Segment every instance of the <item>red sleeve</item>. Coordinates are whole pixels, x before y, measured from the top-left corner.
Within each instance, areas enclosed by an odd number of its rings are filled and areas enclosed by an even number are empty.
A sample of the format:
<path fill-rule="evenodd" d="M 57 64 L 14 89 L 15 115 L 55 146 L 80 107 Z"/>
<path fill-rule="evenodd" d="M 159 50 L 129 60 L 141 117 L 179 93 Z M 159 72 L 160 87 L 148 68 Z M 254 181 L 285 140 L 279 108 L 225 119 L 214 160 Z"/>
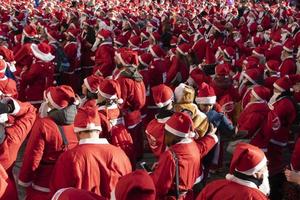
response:
<path fill-rule="evenodd" d="M 45 141 L 44 137 L 45 132 L 42 119 L 38 119 L 40 120 L 37 120 L 33 127 L 25 150 L 23 164 L 20 171 L 19 178 L 19 184 L 23 186 L 23 187 L 27 187 L 30 185 L 33 178 L 36 170 L 38 169 L 40 162 L 42 159 L 45 146 Z"/>
<path fill-rule="evenodd" d="M 25 82 L 26 83 L 31 83 L 35 81 L 35 78 L 41 76 L 42 72 L 43 74 L 43 69 L 41 65 L 34 63 L 36 64 L 32 64 L 28 70 L 23 72 L 21 72 L 20 77 L 21 77 L 21 81 Z"/>
<path fill-rule="evenodd" d="M 254 113 L 252 113 L 247 116 L 247 117 L 242 118 L 243 120 L 241 121 L 240 119 L 238 122 L 238 130 L 241 131 L 248 131 L 249 137 L 251 137 L 258 129 L 262 127 L 262 122 L 264 122 L 264 121 L 260 116 L 262 115 L 258 115 Z"/>
<path fill-rule="evenodd" d="M 214 146 L 218 141 L 218 139 L 216 135 L 212 134 L 207 134 L 207 135 L 203 137 L 196 141 L 199 152 L 199 155 L 202 157 L 204 157 Z"/>
<path fill-rule="evenodd" d="M 2 196 L 6 190 L 8 184 L 6 180 L 7 180 L 8 176 L 5 170 L 1 164 L 0 165 L 0 197 L 2 197 Z"/>
<path fill-rule="evenodd" d="M 299 164 L 300 156 L 300 139 L 299 137 L 295 145 L 293 153 L 291 159 L 291 166 L 292 170 L 300 171 L 300 162 Z"/>
<path fill-rule="evenodd" d="M 6 137 L 0 148 L 1 149 L 0 151 L 4 151 L 4 153 L 0 153 L 0 162 L 6 170 L 7 169 L 16 161 L 18 151 L 23 142 L 31 129 L 36 117 L 36 110 L 33 106 L 28 103 L 23 103 L 19 102 L 16 100 L 14 100 L 15 108 L 16 106 L 15 111 L 11 114 L 15 116 L 15 120 L 12 126 L 8 127 L 5 129 Z M 8 155 L 5 153 L 6 152 L 8 152 Z"/>
<path fill-rule="evenodd" d="M 156 188 L 156 192 L 158 197 L 161 197 L 167 194 L 173 183 L 174 178 L 175 174 L 175 162 L 172 155 L 170 151 L 166 151 L 161 155 L 156 168 L 154 172 L 151 174 L 149 175 L 152 177 L 154 184 Z"/>
<path fill-rule="evenodd" d="M 96 52 L 95 59 L 96 65 L 101 65 L 101 69 L 102 68 L 106 69 L 104 68 L 111 67 L 113 64 L 113 58 L 111 57 L 111 53 L 109 49 L 110 48 L 100 47 L 98 51 Z"/>
<path fill-rule="evenodd" d="M 167 73 L 167 78 L 166 83 L 171 83 L 176 76 L 176 75 L 179 70 L 179 62 L 177 58 L 175 56 L 172 60 L 172 62 L 169 69 Z"/>

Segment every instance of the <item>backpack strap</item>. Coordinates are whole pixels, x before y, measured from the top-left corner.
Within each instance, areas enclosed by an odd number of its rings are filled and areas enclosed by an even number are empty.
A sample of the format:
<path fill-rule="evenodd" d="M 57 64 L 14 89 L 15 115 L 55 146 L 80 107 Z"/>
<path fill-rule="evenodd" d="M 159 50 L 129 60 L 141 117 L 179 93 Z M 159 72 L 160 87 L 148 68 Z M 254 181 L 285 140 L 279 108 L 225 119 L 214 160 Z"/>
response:
<path fill-rule="evenodd" d="M 57 126 L 58 128 L 63 141 L 62 148 L 64 151 L 69 149 L 68 148 L 69 143 L 64 131 L 62 126 L 58 125 Z"/>

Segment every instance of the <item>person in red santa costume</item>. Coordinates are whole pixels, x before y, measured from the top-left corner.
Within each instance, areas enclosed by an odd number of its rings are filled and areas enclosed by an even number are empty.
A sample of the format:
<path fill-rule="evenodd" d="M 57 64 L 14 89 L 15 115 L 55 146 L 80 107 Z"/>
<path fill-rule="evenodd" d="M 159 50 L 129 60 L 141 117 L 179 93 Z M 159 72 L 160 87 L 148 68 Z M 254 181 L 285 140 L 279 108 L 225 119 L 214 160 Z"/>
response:
<path fill-rule="evenodd" d="M 245 108 L 241 113 L 237 124 L 236 133 L 236 137 L 240 138 L 249 139 L 249 143 L 260 148 L 263 152 L 267 153 L 267 149 L 271 136 L 272 138 L 272 130 L 276 131 L 280 125 L 279 119 L 276 115 L 272 115 L 271 111 L 267 103 L 271 95 L 271 91 L 267 88 L 263 86 L 255 85 L 251 90 L 250 95 L 251 93 L 250 101 Z"/>
<path fill-rule="evenodd" d="M 24 66 L 20 75 L 20 86 L 26 90 L 20 90 L 20 97 L 34 105 L 38 108 L 43 101 L 43 91 L 54 84 L 54 66 L 53 61 L 55 57 L 50 52 L 51 48 L 48 44 L 44 43 L 37 44 L 39 45 L 33 44 L 31 45 L 31 49 L 34 56 L 33 59 L 33 63 L 28 68 Z"/>
<path fill-rule="evenodd" d="M 46 115 L 37 119 L 33 127 L 25 150 L 23 164 L 20 171 L 18 183 L 22 186 L 27 188 L 26 199 L 32 200 L 37 199 L 41 200 L 49 198 L 50 189 L 49 188 L 50 177 L 56 161 L 61 153 L 76 146 L 78 142 L 73 130 L 73 124 L 76 112 L 76 102 L 75 95 L 71 87 L 64 85 L 60 86 L 48 88 L 45 93 L 45 102 L 41 106 L 45 107 Z"/>
<path fill-rule="evenodd" d="M 0 167 L 0 198 L 2 198 L 2 197 L 5 192 L 8 185 L 7 181 L 8 177 L 8 176 L 5 170 L 1 164 Z"/>
<path fill-rule="evenodd" d="M 117 59 L 117 65 L 123 65 L 123 68 L 118 76 L 117 81 L 121 87 L 121 99 L 123 99 L 123 103 L 121 105 L 121 110 L 123 114 L 125 122 L 126 127 L 130 133 L 131 133 L 135 149 L 137 159 L 141 158 L 143 154 L 143 134 L 141 130 L 142 126 L 141 109 L 145 106 L 146 100 L 146 89 L 144 84 L 142 75 L 138 71 L 136 67 L 137 62 L 135 54 L 131 51 L 122 51 L 116 55 Z"/>
<path fill-rule="evenodd" d="M 264 78 L 264 86 L 273 91 L 273 85 L 280 77 L 279 68 L 280 64 L 281 63 L 276 60 L 270 60 L 265 63 Z"/>
<path fill-rule="evenodd" d="M 63 72 L 62 77 L 62 84 L 68 85 L 72 87 L 76 93 L 80 92 L 81 87 L 80 76 L 80 72 L 81 68 L 80 64 L 81 52 L 81 44 L 78 38 L 80 33 L 80 30 L 76 28 L 70 27 L 65 32 L 67 42 L 66 43 L 64 47 L 64 51 L 67 58 L 70 64 L 70 66 L 67 71 Z"/>
<path fill-rule="evenodd" d="M 165 130 L 165 137 L 164 141 L 168 148 L 165 152 L 161 154 L 157 164 L 154 169 L 153 173 L 150 174 L 154 182 L 156 189 L 156 195 L 158 199 L 176 199 L 177 195 L 179 200 L 187 199 L 192 199 L 194 195 L 190 192 L 194 185 L 199 183 L 203 177 L 201 160 L 216 143 L 218 140 L 215 134 L 216 129 L 212 129 L 210 133 L 203 137 L 196 143 L 192 138 L 195 135 L 193 126 L 193 122 L 188 114 L 177 112 L 170 117 L 167 121 L 164 128 Z M 178 180 L 175 184 L 174 180 Z"/>
<path fill-rule="evenodd" d="M 155 116 L 155 118 L 151 120 L 147 126 L 145 131 L 147 138 L 149 146 L 154 155 L 159 158 L 160 155 L 166 150 L 166 146 L 164 143 L 164 127 L 167 120 L 172 116 L 174 112 L 172 110 L 173 106 L 174 96 L 172 89 L 167 86 L 163 84 L 161 84 L 151 88 L 154 102 L 159 109 L 159 111 Z"/>
<path fill-rule="evenodd" d="M 280 127 L 272 137 L 271 137 L 268 148 L 267 157 L 269 162 L 268 165 L 270 173 L 270 178 L 271 190 L 270 199 L 282 199 L 282 190 L 284 178 L 283 170 L 286 164 L 284 160 L 284 149 L 287 147 L 290 134 L 291 127 L 296 117 L 296 109 L 295 104 L 291 97 L 292 97 L 291 89 L 292 83 L 290 79 L 286 76 L 279 79 L 273 84 L 274 88 L 274 92 L 273 95 L 269 101 L 269 103 L 274 112 L 279 118 L 280 123 Z"/>
<path fill-rule="evenodd" d="M 80 101 L 79 107 L 84 107 L 85 105 L 89 105 L 89 104 L 91 101 L 95 103 L 97 102 L 98 96 L 98 89 L 100 84 L 103 80 L 103 77 L 96 75 L 90 75 L 83 80 L 82 89 L 82 93 L 84 96 Z"/>
<path fill-rule="evenodd" d="M 289 75 L 296 74 L 297 69 L 296 62 L 296 61 L 293 56 L 294 46 L 293 42 L 295 42 L 291 39 L 288 39 L 285 43 L 283 47 L 283 50 L 281 54 L 281 60 L 282 62 L 280 66 L 279 67 L 280 76 L 282 77 L 286 75 Z"/>
<path fill-rule="evenodd" d="M 196 199 L 197 200 L 217 200 L 221 199 L 228 200 L 232 199 L 239 200 L 266 200 L 269 198 L 267 196 L 270 190 L 268 181 L 268 177 L 267 160 L 263 152 L 258 148 L 250 144 L 244 143 L 240 143 L 235 149 L 230 165 L 230 169 L 229 174 L 226 175 L 226 179 L 224 179 L 213 181 L 207 185 L 204 188 Z"/>
<path fill-rule="evenodd" d="M 145 170 L 137 170 L 120 178 L 116 186 L 116 190 L 112 192 L 112 198 L 110 199 L 121 200 L 155 200 L 156 196 L 156 192 L 155 187 L 153 181 L 149 175 Z"/>
<path fill-rule="evenodd" d="M 123 150 L 108 143 L 106 139 L 101 137 L 101 131 L 102 131 L 99 114 L 96 106 L 92 105 L 84 108 L 79 108 L 74 123 L 74 130 L 79 140 L 79 145 L 72 149 L 63 153 L 57 161 L 53 172 L 50 184 L 51 192 L 54 193 L 61 188 L 72 187 L 89 191 L 101 196 L 109 199 L 111 193 L 115 188 L 119 178 L 131 172 L 131 165 L 129 160 Z"/>
<path fill-rule="evenodd" d="M 1 164 L 6 171 L 8 175 L 6 181 L 8 185 L 1 199 L 18 199 L 17 194 L 14 177 L 12 171 L 15 160 L 16 162 L 18 152 L 23 142 L 27 136 L 33 125 L 36 117 L 36 110 L 33 106 L 28 103 L 23 103 L 18 101 L 11 98 L 6 98 L 1 100 L 0 107 L 0 123 L 1 121 L 0 130 L 0 136 L 1 140 L 0 151 L 0 160 Z"/>
<path fill-rule="evenodd" d="M 115 51 L 112 44 L 112 38 L 111 33 L 109 30 L 103 29 L 97 33 L 96 41 L 95 42 L 91 50 L 96 52 L 95 55 L 95 66 L 92 73 L 96 73 L 103 76 L 104 77 L 111 76 L 115 67 L 114 57 L 115 55 Z"/>
<path fill-rule="evenodd" d="M 120 98 L 121 92 L 120 86 L 117 81 L 113 80 L 104 79 L 101 83 L 98 88 L 98 107 L 99 115 L 101 120 L 102 132 L 102 136 L 106 138 L 110 143 L 116 146 L 121 148 L 126 154 L 129 158 L 132 164 L 132 167 L 135 168 L 135 155 L 132 138 L 130 134 L 127 130 L 125 126 L 125 122 L 123 117 L 120 111 L 120 106 L 123 102 L 123 99 Z"/>

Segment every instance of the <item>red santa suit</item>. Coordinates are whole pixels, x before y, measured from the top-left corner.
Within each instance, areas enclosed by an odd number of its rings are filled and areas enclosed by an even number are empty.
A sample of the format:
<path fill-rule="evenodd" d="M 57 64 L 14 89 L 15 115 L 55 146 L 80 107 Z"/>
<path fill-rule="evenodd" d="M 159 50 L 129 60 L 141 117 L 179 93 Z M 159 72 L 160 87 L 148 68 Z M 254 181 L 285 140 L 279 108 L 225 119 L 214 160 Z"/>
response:
<path fill-rule="evenodd" d="M 115 53 L 115 51 L 112 45 L 112 42 L 108 42 L 108 41 L 100 44 L 95 54 L 95 66 L 93 72 L 94 73 L 98 71 L 101 73 L 103 77 L 111 76 L 113 71 L 115 67 L 114 57 Z"/>
<path fill-rule="evenodd" d="M 60 189 L 55 193 L 51 199 L 52 200 L 106 200 L 106 198 L 100 196 L 92 192 L 84 190 L 72 188 L 73 187 L 68 187 L 70 188 L 64 188 Z"/>
<path fill-rule="evenodd" d="M 269 170 L 271 175 L 279 173 L 283 168 L 285 164 L 283 156 L 283 149 L 287 146 L 289 137 L 289 132 L 292 124 L 296 117 L 296 109 L 294 104 L 287 96 L 283 96 L 273 100 L 273 96 L 269 102 L 274 110 L 274 112 L 279 118 L 280 123 L 280 127 L 272 137 L 269 144 L 267 156 L 269 161 Z M 283 93 L 284 90 L 289 90 L 292 84 L 287 77 L 283 77 L 274 83 L 274 88 L 280 89 Z"/>
<path fill-rule="evenodd" d="M 28 188 L 26 199 L 34 200 L 37 199 L 41 200 L 50 198 L 49 193 L 50 191 L 49 186 L 51 174 L 56 161 L 62 152 L 63 152 L 67 149 L 71 149 L 76 146 L 78 142 L 71 123 L 54 118 L 54 116 L 48 116 L 46 117 L 37 119 L 32 129 L 25 151 L 23 164 L 20 171 L 18 183 L 22 186 Z M 54 108 L 59 109 L 65 108 L 73 101 L 75 101 L 75 95 L 72 89 L 68 86 L 58 86 L 56 87 L 50 87 L 46 92 L 46 97 L 49 102 Z M 69 145 L 65 144 L 64 140 L 57 123 L 60 124 Z M 74 118 L 73 114 L 68 114 L 68 118 Z"/>
<path fill-rule="evenodd" d="M 68 71 L 63 73 L 63 84 L 65 84 L 71 86 L 74 90 L 76 92 L 80 91 L 81 88 L 80 81 L 79 71 L 81 70 L 80 66 L 81 46 L 77 41 L 70 41 L 65 44 L 64 49 L 65 54 L 70 64 Z"/>
<path fill-rule="evenodd" d="M 142 76 L 138 73 L 137 69 L 129 68 L 122 72 L 117 80 L 121 88 L 121 97 L 123 100 L 122 109 L 121 109 L 124 117 L 126 126 L 129 131 L 132 135 L 133 142 L 136 149 L 136 156 L 139 157 L 143 154 L 143 136 L 141 130 L 141 110 L 144 106 L 146 102 L 146 91 L 145 86 L 142 80 Z"/>
<path fill-rule="evenodd" d="M 189 73 L 189 69 L 187 65 L 181 60 L 177 56 L 173 56 L 171 62 L 171 64 L 168 70 L 167 74 L 167 78 L 166 82 L 169 84 L 176 84 L 176 82 L 184 82 L 188 79 Z"/>
<path fill-rule="evenodd" d="M 95 63 L 95 60 L 91 59 L 95 56 L 95 52 L 91 51 L 92 46 L 93 45 L 89 43 L 86 38 L 83 38 L 82 40 L 82 44 L 81 51 L 82 49 L 81 61 L 81 65 L 82 71 L 81 69 L 82 77 L 86 77 L 91 75 L 92 74 Z M 87 35 L 83 36 L 86 37 L 86 36 Z"/>
<path fill-rule="evenodd" d="M 277 44 L 269 50 L 266 51 L 265 54 L 267 60 L 276 60 L 280 62 L 281 62 L 281 53 L 283 49 L 283 47 L 280 43 L 278 44 Z"/>
<path fill-rule="evenodd" d="M 51 61 L 55 58 L 50 52 L 51 49 L 49 45 L 44 43 L 38 45 L 32 44 L 32 51 L 35 57 L 34 57 L 32 65 L 28 69 L 24 70 L 20 73 L 20 82 L 21 88 L 25 88 L 25 90 L 20 92 L 20 97 L 29 102 L 37 107 L 43 102 L 43 92 L 49 87 L 53 85 L 54 80 L 53 75 L 54 77 L 54 65 Z"/>
<path fill-rule="evenodd" d="M 8 184 L 6 180 L 7 180 L 8 176 L 5 170 L 2 166 L 1 164 L 0 167 L 0 198 L 1 198 L 6 190 Z"/>
<path fill-rule="evenodd" d="M 181 194 L 179 199 L 188 199 L 187 191 L 191 189 L 195 183 L 197 183 L 201 181 L 203 177 L 202 169 L 201 160 L 209 151 L 216 143 L 218 139 L 215 135 L 208 135 L 204 137 L 197 143 L 190 138 L 188 138 L 190 133 L 190 129 L 189 125 L 193 123 L 188 115 L 183 113 L 175 113 L 166 123 L 165 130 L 180 137 L 186 136 L 181 141 L 173 145 L 160 156 L 158 163 L 155 169 L 151 175 L 156 189 L 157 199 L 175 199 L 175 186 L 174 182 L 176 174 L 175 171 L 176 166 L 175 159 L 175 154 L 178 159 L 179 166 L 179 189 Z"/>
<path fill-rule="evenodd" d="M 11 200 L 17 199 L 17 192 L 15 184 L 14 177 L 12 173 L 13 163 L 16 161 L 18 152 L 23 142 L 27 136 L 32 127 L 36 117 L 36 109 L 28 103 L 22 103 L 13 99 L 15 109 L 12 114 L 14 117 L 14 121 L 12 125 L 5 128 L 5 138 L 0 147 L 0 160 L 1 164 L 7 172 L 9 178 L 7 180 L 8 185 L 6 190 L 4 194 L 1 199 L 13 199 Z M 6 99 L 7 102 L 10 99 Z"/>
<path fill-rule="evenodd" d="M 257 172 L 263 169 L 267 164 L 267 160 L 263 152 L 258 148 L 252 145 L 244 143 L 241 143 L 236 146 L 230 166 L 230 173 L 226 175 L 226 180 L 217 180 L 212 182 L 205 186 L 205 187 L 198 196 L 196 200 L 220 200 L 218 199 L 231 200 L 233 199 L 238 200 L 268 200 L 267 196 L 262 192 L 257 184 L 253 180 L 245 178 L 245 175 L 249 176 L 253 176 Z M 266 193 L 269 191 L 265 191 Z"/>

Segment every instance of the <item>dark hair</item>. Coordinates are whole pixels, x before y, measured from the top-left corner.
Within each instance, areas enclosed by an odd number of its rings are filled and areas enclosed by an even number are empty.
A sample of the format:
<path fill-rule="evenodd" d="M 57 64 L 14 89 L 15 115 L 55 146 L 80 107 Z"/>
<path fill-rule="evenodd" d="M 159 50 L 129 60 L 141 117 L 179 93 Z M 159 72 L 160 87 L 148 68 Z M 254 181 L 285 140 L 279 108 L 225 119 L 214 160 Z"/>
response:
<path fill-rule="evenodd" d="M 87 96 L 86 94 L 87 99 L 97 99 L 98 97 L 96 93 L 93 93 L 88 90 L 87 91 Z"/>

